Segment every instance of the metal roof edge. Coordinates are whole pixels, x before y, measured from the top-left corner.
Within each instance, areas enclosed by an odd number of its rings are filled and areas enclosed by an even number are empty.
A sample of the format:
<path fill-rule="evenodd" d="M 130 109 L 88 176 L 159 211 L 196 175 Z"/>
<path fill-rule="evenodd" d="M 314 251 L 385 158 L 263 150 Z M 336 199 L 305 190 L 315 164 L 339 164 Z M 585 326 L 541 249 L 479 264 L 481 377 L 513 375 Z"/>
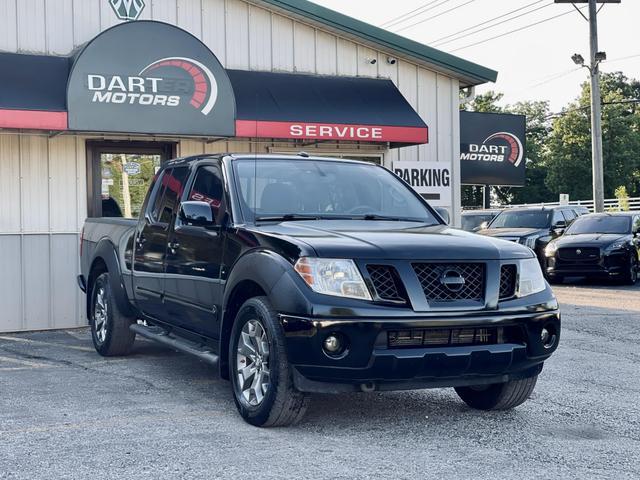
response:
<path fill-rule="evenodd" d="M 407 38 L 319 5 L 307 0 L 258 0 L 261 2 L 280 9 L 309 19 L 313 21 L 384 46 L 391 49 L 449 70 L 466 78 L 472 78 L 478 84 L 496 81 L 498 72 L 496 71 Z"/>

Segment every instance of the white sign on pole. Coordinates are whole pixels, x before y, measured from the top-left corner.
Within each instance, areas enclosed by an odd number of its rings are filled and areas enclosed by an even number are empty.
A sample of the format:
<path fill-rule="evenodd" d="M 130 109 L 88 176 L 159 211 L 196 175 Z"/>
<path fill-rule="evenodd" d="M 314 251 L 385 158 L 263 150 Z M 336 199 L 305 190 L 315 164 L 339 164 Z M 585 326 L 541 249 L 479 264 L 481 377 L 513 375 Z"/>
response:
<path fill-rule="evenodd" d="M 452 206 L 452 191 L 451 164 L 446 162 L 420 161 L 398 161 L 393 163 L 393 172 L 408 183 L 432 205 L 437 206 Z"/>
<path fill-rule="evenodd" d="M 563 193 L 559 194 L 559 205 L 561 206 L 565 206 L 569 205 L 569 194 L 561 194 Z"/>

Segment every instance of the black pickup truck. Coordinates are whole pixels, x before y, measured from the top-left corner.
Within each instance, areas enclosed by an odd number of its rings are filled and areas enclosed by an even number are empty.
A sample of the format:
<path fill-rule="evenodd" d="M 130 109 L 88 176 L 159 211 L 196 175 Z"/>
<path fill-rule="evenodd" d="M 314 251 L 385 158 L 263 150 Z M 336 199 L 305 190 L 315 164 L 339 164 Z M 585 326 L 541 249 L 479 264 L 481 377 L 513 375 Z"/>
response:
<path fill-rule="evenodd" d="M 218 365 L 220 376 L 231 381 L 235 403 L 244 420 L 259 426 L 289 425 L 301 418 L 307 406 L 309 393 L 452 387 L 470 407 L 487 410 L 510 409 L 529 398 L 544 362 L 557 347 L 561 329 L 557 302 L 531 250 L 520 245 L 453 229 L 409 186 L 385 168 L 364 162 L 300 156 L 215 155 L 171 160 L 156 174 L 138 219 L 89 218 L 82 233 L 80 288 L 87 293 L 87 313 L 96 350 L 103 355 L 125 355 L 131 351 L 136 333 Z"/>

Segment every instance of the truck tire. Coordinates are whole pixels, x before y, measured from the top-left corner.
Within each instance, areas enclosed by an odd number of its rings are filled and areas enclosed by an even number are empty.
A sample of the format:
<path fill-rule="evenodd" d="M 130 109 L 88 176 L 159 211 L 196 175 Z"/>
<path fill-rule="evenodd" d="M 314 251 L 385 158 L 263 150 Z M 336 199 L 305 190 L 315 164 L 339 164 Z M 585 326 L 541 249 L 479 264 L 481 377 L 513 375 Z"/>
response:
<path fill-rule="evenodd" d="M 101 356 L 123 356 L 129 354 L 135 339 L 135 332 L 130 330 L 130 325 L 136 320 L 122 314 L 119 310 L 111 291 L 109 276 L 109 272 L 104 272 L 97 277 L 91 290 L 90 323 L 93 343 L 96 350 Z"/>
<path fill-rule="evenodd" d="M 639 263 L 637 259 L 634 254 L 629 254 L 629 263 L 627 268 L 622 277 L 623 284 L 628 285 L 635 285 L 638 279 L 638 275 Z"/>
<path fill-rule="evenodd" d="M 229 353 L 229 364 L 234 400 L 240 414 L 247 423 L 261 427 L 273 427 L 294 425 L 303 417 L 309 402 L 309 396 L 295 389 L 292 378 L 292 369 L 286 355 L 284 334 L 277 315 L 266 297 L 255 297 L 246 301 L 238 311 L 231 333 Z"/>
<path fill-rule="evenodd" d="M 464 402 L 472 408 L 482 410 L 506 410 L 514 408 L 526 401 L 530 396 L 534 389 L 537 381 L 537 374 L 535 376 L 523 379 L 509 381 L 504 383 L 487 385 L 464 387 L 456 387 L 455 391 Z"/>

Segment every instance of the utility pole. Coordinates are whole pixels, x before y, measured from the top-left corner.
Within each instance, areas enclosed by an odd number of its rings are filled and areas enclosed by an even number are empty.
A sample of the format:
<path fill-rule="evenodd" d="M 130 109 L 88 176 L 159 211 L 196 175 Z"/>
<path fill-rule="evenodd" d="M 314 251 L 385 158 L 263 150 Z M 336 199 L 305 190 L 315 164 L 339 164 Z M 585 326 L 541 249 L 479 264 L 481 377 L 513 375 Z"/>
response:
<path fill-rule="evenodd" d="M 590 84 L 592 155 L 593 188 L 594 212 L 604 212 L 604 184 L 601 109 L 601 101 L 599 67 L 600 62 L 606 59 L 606 53 L 598 51 L 598 42 L 597 19 L 598 11 L 597 4 L 614 3 L 620 3 L 622 0 L 553 0 L 557 3 L 569 3 L 589 22 L 590 46 L 590 52 L 589 65 L 585 65 L 584 58 L 579 54 L 573 54 L 572 59 L 575 63 L 588 69 L 590 73 Z M 576 3 L 588 4 L 588 19 L 582 11 L 583 7 L 577 8 Z"/>
<path fill-rule="evenodd" d="M 591 105 L 592 158 L 593 184 L 594 212 L 604 212 L 604 188 L 603 165 L 602 130 L 601 117 L 601 100 L 600 87 L 598 49 L 597 12 L 597 0 L 589 0 L 589 22 L 590 44 L 590 57 Z"/>

